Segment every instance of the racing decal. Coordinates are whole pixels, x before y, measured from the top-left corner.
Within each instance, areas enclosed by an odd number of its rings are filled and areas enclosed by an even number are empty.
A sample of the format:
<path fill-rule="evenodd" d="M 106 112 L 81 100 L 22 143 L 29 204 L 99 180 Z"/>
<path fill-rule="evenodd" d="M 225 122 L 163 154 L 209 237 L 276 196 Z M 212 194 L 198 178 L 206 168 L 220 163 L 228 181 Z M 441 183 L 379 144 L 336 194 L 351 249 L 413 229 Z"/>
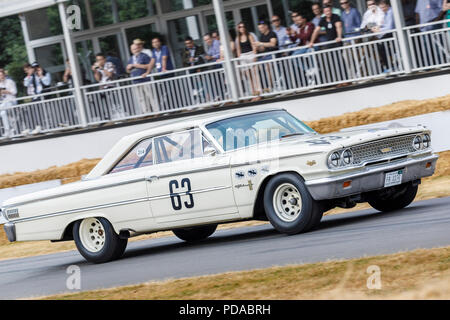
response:
<path fill-rule="evenodd" d="M 242 171 L 238 171 L 235 173 L 235 177 L 238 179 L 243 179 L 245 177 L 245 173 Z"/>
<path fill-rule="evenodd" d="M 248 172 L 247 171 L 249 177 L 253 177 L 257 175 L 257 170 L 253 168 L 254 169 L 249 169 Z"/>
<path fill-rule="evenodd" d="M 193 208 L 194 206 L 194 201 L 193 196 L 191 193 L 191 183 L 189 178 L 183 178 L 181 181 L 181 188 L 187 188 L 187 192 L 178 193 L 173 191 L 176 189 L 180 189 L 180 185 L 177 180 L 171 180 L 169 183 L 170 197 L 172 206 L 174 210 L 181 210 L 184 203 L 184 206 L 188 209 Z M 181 195 L 185 195 L 189 196 L 189 201 L 184 201 L 182 204 Z"/>
<path fill-rule="evenodd" d="M 143 157 L 145 155 L 146 149 L 144 148 L 139 148 L 138 150 L 137 148 L 136 155 L 139 157 Z"/>

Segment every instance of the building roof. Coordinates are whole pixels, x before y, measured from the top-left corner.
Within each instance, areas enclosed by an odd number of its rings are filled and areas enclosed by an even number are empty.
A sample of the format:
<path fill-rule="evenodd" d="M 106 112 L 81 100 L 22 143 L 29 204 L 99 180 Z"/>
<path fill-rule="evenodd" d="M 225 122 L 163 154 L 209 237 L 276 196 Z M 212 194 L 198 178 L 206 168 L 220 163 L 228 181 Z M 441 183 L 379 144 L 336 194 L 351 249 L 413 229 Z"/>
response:
<path fill-rule="evenodd" d="M 18 14 L 51 6 L 56 4 L 60 2 L 65 2 L 68 0 L 13 0 L 15 1 L 9 0 L 0 0 L 0 18 L 3 17 L 14 15 Z"/>

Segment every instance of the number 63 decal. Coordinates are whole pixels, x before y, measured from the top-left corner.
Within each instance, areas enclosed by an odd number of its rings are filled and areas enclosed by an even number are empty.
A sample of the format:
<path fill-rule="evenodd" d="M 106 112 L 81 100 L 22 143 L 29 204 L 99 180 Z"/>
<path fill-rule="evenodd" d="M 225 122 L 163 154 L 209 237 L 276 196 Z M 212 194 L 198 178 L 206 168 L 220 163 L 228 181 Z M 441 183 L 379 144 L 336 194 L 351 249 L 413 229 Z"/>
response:
<path fill-rule="evenodd" d="M 193 195 L 190 193 L 192 189 L 191 188 L 191 183 L 189 178 L 183 178 L 181 181 L 181 187 L 177 180 L 171 180 L 169 183 L 170 196 L 173 209 L 176 210 L 181 210 L 184 203 L 184 206 L 188 209 L 193 208 L 194 206 L 194 202 Z M 182 188 L 187 187 L 187 191 L 185 192 L 180 193 L 173 191 L 179 189 L 180 187 Z M 182 204 L 181 195 L 188 195 L 189 197 L 189 201 L 184 201 Z"/>

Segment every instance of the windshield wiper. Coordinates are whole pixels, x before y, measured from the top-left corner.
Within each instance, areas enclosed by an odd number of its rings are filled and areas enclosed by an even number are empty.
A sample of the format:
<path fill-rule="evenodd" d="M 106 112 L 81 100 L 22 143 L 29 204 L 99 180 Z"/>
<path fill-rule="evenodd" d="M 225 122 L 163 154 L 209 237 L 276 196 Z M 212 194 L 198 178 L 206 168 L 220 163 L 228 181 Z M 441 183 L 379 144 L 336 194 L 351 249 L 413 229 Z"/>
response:
<path fill-rule="evenodd" d="M 283 138 L 299 135 L 304 135 L 305 133 L 296 132 L 296 133 L 287 134 L 280 137 Z"/>

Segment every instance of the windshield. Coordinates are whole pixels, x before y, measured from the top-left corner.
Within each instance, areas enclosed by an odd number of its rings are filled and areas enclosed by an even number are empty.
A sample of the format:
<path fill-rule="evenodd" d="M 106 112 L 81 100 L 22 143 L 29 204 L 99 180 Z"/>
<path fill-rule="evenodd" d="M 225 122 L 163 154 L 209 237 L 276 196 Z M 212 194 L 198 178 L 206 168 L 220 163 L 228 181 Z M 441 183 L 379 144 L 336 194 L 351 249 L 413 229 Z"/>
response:
<path fill-rule="evenodd" d="M 206 129 L 212 134 L 215 139 L 222 147 L 226 151 L 232 150 L 278 139 L 292 135 L 298 135 L 314 133 L 314 131 L 302 122 L 285 111 L 282 110 L 278 111 L 269 111 L 230 118 L 222 120 L 206 125 Z"/>

